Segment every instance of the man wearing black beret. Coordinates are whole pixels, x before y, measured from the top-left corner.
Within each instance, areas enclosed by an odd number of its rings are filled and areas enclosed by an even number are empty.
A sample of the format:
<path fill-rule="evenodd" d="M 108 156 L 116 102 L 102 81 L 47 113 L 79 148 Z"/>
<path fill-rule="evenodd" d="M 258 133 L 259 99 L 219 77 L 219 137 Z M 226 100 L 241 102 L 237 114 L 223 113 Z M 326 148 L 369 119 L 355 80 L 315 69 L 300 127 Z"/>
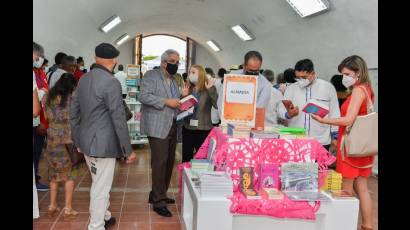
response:
<path fill-rule="evenodd" d="M 92 179 L 92 184 L 90 194 L 90 221 L 88 226 L 88 230 L 103 230 L 110 226 L 115 224 L 115 219 L 108 210 L 109 204 L 109 194 L 113 180 L 116 158 L 120 158 L 127 157 L 127 163 L 132 163 L 136 158 L 136 154 L 132 150 L 123 102 L 121 86 L 118 80 L 114 78 L 112 73 L 117 63 L 117 58 L 120 53 L 112 44 L 102 43 L 95 48 L 95 57 L 96 63 L 92 65 L 90 72 L 86 73 L 80 80 L 74 93 L 70 111 L 72 134 L 74 145 L 78 147 L 78 151 L 84 153 L 87 165 L 91 173 Z"/>

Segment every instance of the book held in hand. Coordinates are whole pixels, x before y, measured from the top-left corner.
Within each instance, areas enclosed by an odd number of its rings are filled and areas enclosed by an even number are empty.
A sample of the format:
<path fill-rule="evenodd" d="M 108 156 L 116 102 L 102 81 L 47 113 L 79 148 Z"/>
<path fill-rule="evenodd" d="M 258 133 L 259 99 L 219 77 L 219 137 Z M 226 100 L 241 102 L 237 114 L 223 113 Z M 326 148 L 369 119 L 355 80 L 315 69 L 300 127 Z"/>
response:
<path fill-rule="evenodd" d="M 317 100 L 313 99 L 310 99 L 302 111 L 306 113 L 309 113 L 317 115 L 323 118 L 324 117 L 329 113 L 329 107 L 321 103 Z"/>
<path fill-rule="evenodd" d="M 182 113 L 182 111 L 186 111 L 191 108 L 195 106 L 198 102 L 198 101 L 193 95 L 189 95 L 183 98 L 179 101 L 181 105 L 180 105 L 179 109 Z"/>

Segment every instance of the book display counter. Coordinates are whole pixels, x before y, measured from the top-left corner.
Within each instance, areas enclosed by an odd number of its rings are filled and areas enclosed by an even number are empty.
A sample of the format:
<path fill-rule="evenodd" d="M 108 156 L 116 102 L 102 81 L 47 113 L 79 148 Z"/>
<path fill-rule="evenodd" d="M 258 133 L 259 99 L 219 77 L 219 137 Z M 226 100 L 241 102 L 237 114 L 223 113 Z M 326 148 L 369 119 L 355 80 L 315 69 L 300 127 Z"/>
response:
<path fill-rule="evenodd" d="M 357 229 L 357 224 L 359 212 L 359 201 L 354 197 L 339 190 L 325 191 L 333 188 L 340 189 L 338 173 L 327 170 L 327 166 L 334 162 L 335 158 L 314 139 L 298 138 L 294 139 L 234 137 L 228 135 L 219 128 L 213 128 L 210 133 L 196 154 L 192 162 L 178 165 L 180 172 L 180 187 L 183 198 L 182 213 L 183 229 L 190 230 L 217 230 L 282 229 L 291 230 L 295 229 L 314 230 L 352 230 Z"/>

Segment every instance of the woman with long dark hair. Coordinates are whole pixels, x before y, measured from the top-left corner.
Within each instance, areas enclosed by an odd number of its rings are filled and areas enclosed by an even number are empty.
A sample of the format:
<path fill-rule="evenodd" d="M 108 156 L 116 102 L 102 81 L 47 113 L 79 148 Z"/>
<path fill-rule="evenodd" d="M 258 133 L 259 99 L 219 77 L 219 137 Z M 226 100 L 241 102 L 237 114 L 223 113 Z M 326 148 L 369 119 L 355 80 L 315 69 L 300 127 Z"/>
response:
<path fill-rule="evenodd" d="M 47 146 L 45 154 L 48 164 L 48 169 L 50 184 L 50 204 L 48 210 L 48 215 L 51 217 L 55 215 L 59 210 L 57 203 L 58 182 L 65 181 L 65 206 L 63 214 L 63 218 L 69 218 L 76 217 L 79 213 L 72 209 L 72 197 L 74 189 L 74 180 L 78 173 L 78 167 L 73 167 L 71 161 L 66 145 L 72 143 L 69 115 L 69 111 L 72 94 L 76 86 L 77 82 L 74 76 L 69 73 L 64 73 L 54 86 L 43 98 L 43 102 L 45 113 L 49 123 L 49 127 L 47 131 Z"/>

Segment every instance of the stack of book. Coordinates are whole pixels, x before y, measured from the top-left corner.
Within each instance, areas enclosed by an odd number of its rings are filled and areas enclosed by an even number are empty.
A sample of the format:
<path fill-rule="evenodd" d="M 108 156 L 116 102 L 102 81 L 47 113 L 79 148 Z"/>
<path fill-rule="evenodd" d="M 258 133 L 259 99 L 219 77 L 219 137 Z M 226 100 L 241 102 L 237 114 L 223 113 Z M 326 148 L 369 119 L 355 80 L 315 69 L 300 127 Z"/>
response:
<path fill-rule="evenodd" d="M 279 138 L 279 133 L 272 131 L 266 131 L 252 130 L 249 137 L 257 139 L 262 139 Z"/>
<path fill-rule="evenodd" d="M 325 191 L 329 194 L 335 199 L 351 199 L 355 198 L 350 192 L 343 190 L 336 190 L 332 191 Z"/>
<path fill-rule="evenodd" d="M 200 173 L 204 172 L 213 171 L 213 164 L 207 159 L 192 159 L 191 162 L 191 170 L 193 175 L 198 177 L 200 174 Z"/>
<path fill-rule="evenodd" d="M 323 190 L 341 190 L 342 182 L 342 175 L 333 170 L 329 170 L 324 183 L 322 187 L 320 188 Z"/>
<path fill-rule="evenodd" d="M 260 190 L 261 197 L 265 199 L 283 199 L 284 196 L 282 192 L 275 188 L 264 188 Z"/>
<path fill-rule="evenodd" d="M 229 123 L 228 122 L 227 133 L 227 134 L 233 137 L 238 138 L 248 138 L 250 137 L 251 129 L 250 127 L 244 125 L 240 125 Z"/>
<path fill-rule="evenodd" d="M 282 191 L 286 194 L 289 199 L 296 201 L 329 201 L 330 199 L 325 195 L 318 191 L 318 163 L 297 163 L 289 162 L 285 163 L 281 166 L 281 183 Z"/>
<path fill-rule="evenodd" d="M 204 172 L 200 173 L 199 180 L 199 185 L 200 193 L 202 197 L 226 197 L 232 195 L 233 191 L 233 184 L 231 179 L 229 175 L 225 172 L 216 171 L 212 171 L 210 172 Z"/>

